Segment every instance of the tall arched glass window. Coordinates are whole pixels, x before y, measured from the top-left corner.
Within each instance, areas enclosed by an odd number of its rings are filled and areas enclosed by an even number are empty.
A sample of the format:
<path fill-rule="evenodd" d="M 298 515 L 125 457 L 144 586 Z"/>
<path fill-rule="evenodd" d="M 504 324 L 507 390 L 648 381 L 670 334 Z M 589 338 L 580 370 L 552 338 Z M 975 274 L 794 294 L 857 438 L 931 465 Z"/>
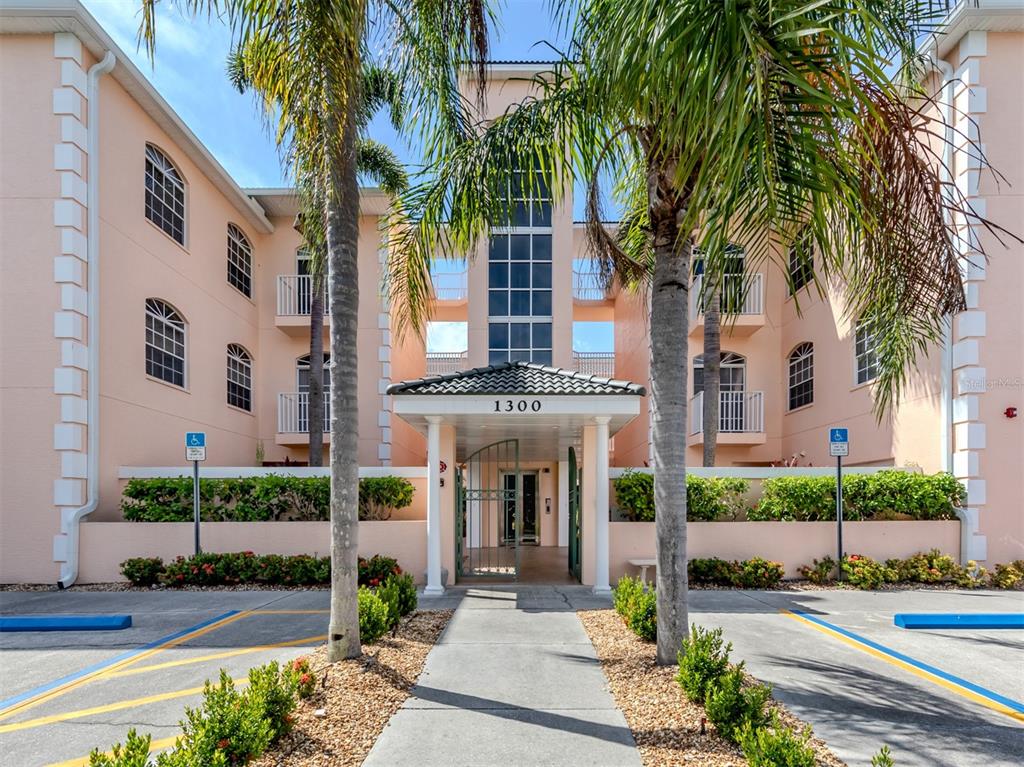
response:
<path fill-rule="evenodd" d="M 150 298 L 146 300 L 146 373 L 155 378 L 184 388 L 186 380 L 186 323 L 180 314 L 170 305 L 160 299 Z"/>
<path fill-rule="evenodd" d="M 244 295 L 251 298 L 252 294 L 252 251 L 250 243 L 241 230 L 233 224 L 228 224 L 227 231 L 227 281 Z"/>
<path fill-rule="evenodd" d="M 798 345 L 790 354 L 788 360 L 788 409 L 792 410 L 813 403 L 813 344 L 806 342 Z"/>
<path fill-rule="evenodd" d="M 166 155 L 152 145 L 146 144 L 145 178 L 145 214 L 148 219 L 183 247 L 185 243 L 185 185 L 182 176 Z"/>
<path fill-rule="evenodd" d="M 879 364 L 877 352 L 877 339 L 871 324 L 869 320 L 863 317 L 857 321 L 855 328 L 855 379 L 857 384 L 863 384 L 875 379 L 879 373 Z"/>
<path fill-rule="evenodd" d="M 241 346 L 237 344 L 228 344 L 227 349 L 227 404 L 248 411 L 252 410 L 252 359 L 249 353 Z"/>

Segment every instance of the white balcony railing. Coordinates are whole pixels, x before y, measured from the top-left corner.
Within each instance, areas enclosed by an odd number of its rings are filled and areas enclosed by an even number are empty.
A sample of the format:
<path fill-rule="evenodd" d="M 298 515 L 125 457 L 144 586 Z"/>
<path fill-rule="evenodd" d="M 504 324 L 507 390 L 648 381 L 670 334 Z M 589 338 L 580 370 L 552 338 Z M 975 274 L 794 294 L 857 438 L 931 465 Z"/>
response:
<path fill-rule="evenodd" d="M 764 400 L 762 391 L 720 391 L 719 432 L 724 434 L 729 433 L 760 433 L 764 431 Z M 689 412 L 690 434 L 697 434 L 703 432 L 703 391 L 690 399 Z"/>
<path fill-rule="evenodd" d="M 428 375 L 443 375 L 453 373 L 464 370 L 468 367 L 468 353 L 464 351 L 462 352 L 428 352 L 426 355 L 426 371 Z"/>
<path fill-rule="evenodd" d="M 310 312 L 312 281 L 311 275 L 277 275 L 277 316 L 308 316 Z M 325 279 L 324 292 L 324 309 L 325 317 L 329 311 L 327 286 Z"/>
<path fill-rule="evenodd" d="M 615 357 L 613 352 L 574 352 L 573 357 L 574 369 L 581 374 L 609 377 L 614 377 Z"/>
<path fill-rule="evenodd" d="M 722 281 L 721 288 L 720 306 L 722 315 L 758 315 L 763 313 L 763 274 L 755 273 L 725 275 Z M 696 275 L 690 292 L 691 308 L 691 320 L 703 313 L 706 297 L 702 295 L 702 275 Z"/>
<path fill-rule="evenodd" d="M 309 392 L 278 393 L 278 433 L 284 434 L 291 433 L 309 433 Z M 329 433 L 330 427 L 330 403 L 329 392 L 324 392 L 324 434 Z"/>
<path fill-rule="evenodd" d="M 467 272 L 465 268 L 460 271 L 431 271 L 431 279 L 433 286 L 434 294 L 436 301 L 464 301 L 468 298 L 467 277 Z"/>
<path fill-rule="evenodd" d="M 607 297 L 606 283 L 595 266 L 585 265 L 581 268 L 573 268 L 573 296 L 575 300 L 590 301 L 604 301 Z"/>

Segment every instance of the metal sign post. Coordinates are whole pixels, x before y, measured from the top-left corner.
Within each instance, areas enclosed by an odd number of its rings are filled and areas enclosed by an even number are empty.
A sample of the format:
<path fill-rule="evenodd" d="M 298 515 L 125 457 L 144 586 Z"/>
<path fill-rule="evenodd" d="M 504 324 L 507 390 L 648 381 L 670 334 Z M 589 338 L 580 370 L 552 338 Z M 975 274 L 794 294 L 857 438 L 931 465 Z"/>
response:
<path fill-rule="evenodd" d="M 199 462 L 206 460 L 206 435 L 202 432 L 190 432 L 185 434 L 186 460 L 193 462 L 193 490 L 194 524 L 194 552 L 197 556 L 201 552 L 200 539 L 200 491 Z"/>
<path fill-rule="evenodd" d="M 842 536 L 843 514 L 842 463 L 842 457 L 848 455 L 849 447 L 848 428 L 831 428 L 829 436 L 829 455 L 836 457 L 836 508 L 837 530 L 837 577 L 840 582 L 843 577 L 842 565 L 843 557 L 843 543 Z"/>

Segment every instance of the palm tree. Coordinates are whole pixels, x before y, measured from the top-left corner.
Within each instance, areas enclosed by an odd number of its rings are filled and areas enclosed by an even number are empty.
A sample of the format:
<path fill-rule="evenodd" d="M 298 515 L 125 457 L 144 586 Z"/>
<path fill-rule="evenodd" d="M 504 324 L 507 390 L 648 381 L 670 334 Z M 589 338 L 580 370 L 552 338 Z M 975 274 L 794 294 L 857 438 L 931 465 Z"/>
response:
<path fill-rule="evenodd" d="M 721 289 L 713 284 L 708 275 L 702 280 L 705 290 L 703 341 L 703 397 L 702 428 L 703 448 L 703 467 L 715 467 L 717 441 L 719 429 L 720 408 L 721 372 L 720 364 L 721 352 Z"/>
<path fill-rule="evenodd" d="M 390 56 L 416 118 L 410 122 L 458 141 L 464 109 L 457 90 L 457 66 L 465 59 L 486 57 L 489 13 L 485 0 L 347 0 L 293 0 L 267 3 L 262 0 L 181 0 L 180 5 L 193 14 L 222 14 L 232 29 L 234 48 L 244 53 L 246 78 L 276 123 L 276 140 L 302 199 L 301 209 L 312 212 L 306 227 L 322 232 L 311 239 L 325 244 L 331 324 L 331 546 L 332 570 L 331 613 L 328 632 L 328 659 L 334 661 L 360 655 L 357 594 L 358 508 L 357 319 L 358 302 L 358 139 L 363 67 L 373 33 L 388 42 Z M 140 33 L 151 55 L 156 38 L 156 0 L 143 0 Z"/>
<path fill-rule="evenodd" d="M 900 75 L 915 62 L 915 39 L 931 22 L 930 10 L 905 0 L 749 0 L 737 3 L 702 0 L 581 0 L 569 10 L 573 41 L 563 61 L 533 80 L 535 95 L 492 121 L 478 124 L 475 139 L 452 147 L 434 168 L 432 177 L 405 196 L 411 224 L 399 232 L 392 249 L 392 304 L 407 327 L 419 328 L 429 313 L 429 267 L 435 251 L 467 253 L 510 208 L 508 170 L 523 170 L 525 183 L 535 189 L 550 175 L 555 196 L 563 200 L 573 180 L 587 186 L 587 219 L 591 245 L 608 277 L 646 285 L 650 298 L 651 391 L 657 546 L 657 658 L 671 664 L 688 629 L 685 464 L 688 297 L 692 238 L 700 242 L 707 274 L 724 274 L 731 240 L 745 249 L 748 262 L 780 261 L 778 253 L 805 227 L 817 251 L 815 284 L 843 283 L 848 315 L 873 317 L 880 344 L 876 410 L 882 414 L 898 399 L 914 361 L 942 338 L 943 318 L 964 308 L 954 229 L 945 220 L 970 211 L 966 198 L 942 176 L 939 112 L 927 94 L 901 85 L 891 71 L 901 61 Z M 615 178 L 614 196 L 626 213 L 617 235 L 602 227 L 600 178 Z"/>

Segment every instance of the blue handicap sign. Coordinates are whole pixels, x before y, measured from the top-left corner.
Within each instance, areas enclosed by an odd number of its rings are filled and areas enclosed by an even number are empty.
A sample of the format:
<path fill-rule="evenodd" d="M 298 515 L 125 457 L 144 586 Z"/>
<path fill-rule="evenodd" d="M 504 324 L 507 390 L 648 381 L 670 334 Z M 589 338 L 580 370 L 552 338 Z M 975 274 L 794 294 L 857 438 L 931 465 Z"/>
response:
<path fill-rule="evenodd" d="M 849 441 L 848 436 L 848 428 L 832 428 L 830 431 L 830 442 L 835 443 L 845 443 Z"/>
<path fill-rule="evenodd" d="M 205 447 L 206 434 L 203 432 L 187 432 L 185 436 L 185 443 L 186 447 Z"/>

